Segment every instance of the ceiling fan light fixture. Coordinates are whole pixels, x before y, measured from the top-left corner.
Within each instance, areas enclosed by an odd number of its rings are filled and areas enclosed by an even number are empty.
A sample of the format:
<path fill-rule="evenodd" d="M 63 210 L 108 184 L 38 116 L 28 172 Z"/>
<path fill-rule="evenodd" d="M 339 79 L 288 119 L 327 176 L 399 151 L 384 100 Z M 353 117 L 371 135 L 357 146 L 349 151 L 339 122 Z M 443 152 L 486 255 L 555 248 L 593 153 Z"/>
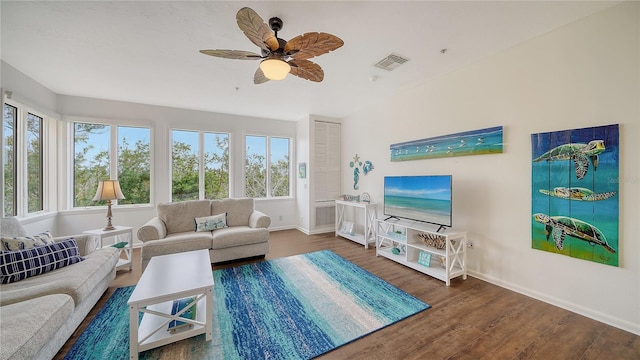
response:
<path fill-rule="evenodd" d="M 273 58 L 263 60 L 260 64 L 260 68 L 266 77 L 271 80 L 284 80 L 291 69 L 291 66 L 286 62 L 282 60 Z"/>

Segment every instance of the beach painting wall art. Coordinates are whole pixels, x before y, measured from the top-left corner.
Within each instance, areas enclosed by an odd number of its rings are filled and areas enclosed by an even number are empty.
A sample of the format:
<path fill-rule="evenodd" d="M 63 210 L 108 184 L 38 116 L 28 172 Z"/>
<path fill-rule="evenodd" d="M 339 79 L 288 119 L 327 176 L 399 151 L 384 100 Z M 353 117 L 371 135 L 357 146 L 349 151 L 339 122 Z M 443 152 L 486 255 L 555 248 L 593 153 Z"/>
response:
<path fill-rule="evenodd" d="M 503 126 L 499 126 L 489 128 L 458 133 L 423 139 L 404 142 L 390 145 L 390 156 L 392 162 L 433 158 L 488 154 L 499 153 L 503 153 Z"/>
<path fill-rule="evenodd" d="M 618 124 L 535 134 L 531 134 L 532 150 L 532 248 L 618 267 L 619 249 L 619 182 L 619 129 Z"/>

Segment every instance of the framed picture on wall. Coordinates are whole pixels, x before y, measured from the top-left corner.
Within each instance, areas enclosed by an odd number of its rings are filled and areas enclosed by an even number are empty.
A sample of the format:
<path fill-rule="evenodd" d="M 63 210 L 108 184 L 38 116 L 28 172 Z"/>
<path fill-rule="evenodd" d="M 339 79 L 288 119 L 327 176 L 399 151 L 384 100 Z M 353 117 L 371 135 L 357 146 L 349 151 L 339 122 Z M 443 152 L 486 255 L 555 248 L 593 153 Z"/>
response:
<path fill-rule="evenodd" d="M 302 162 L 298 164 L 298 178 L 305 179 L 306 177 L 306 163 L 304 162 Z"/>

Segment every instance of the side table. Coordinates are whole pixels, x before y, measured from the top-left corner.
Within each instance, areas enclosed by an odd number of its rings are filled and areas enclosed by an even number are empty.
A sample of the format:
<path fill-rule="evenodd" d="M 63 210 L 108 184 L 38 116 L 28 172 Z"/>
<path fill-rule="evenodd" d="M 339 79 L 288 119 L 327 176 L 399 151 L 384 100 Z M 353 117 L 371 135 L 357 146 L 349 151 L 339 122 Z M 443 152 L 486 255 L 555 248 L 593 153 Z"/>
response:
<path fill-rule="evenodd" d="M 99 242 L 100 247 L 110 246 L 122 242 L 127 242 L 126 246 L 120 248 L 121 254 L 125 253 L 125 258 L 120 258 L 116 266 L 116 270 L 119 270 L 123 268 L 128 267 L 130 271 L 132 270 L 133 240 L 133 228 L 125 226 L 115 226 L 115 230 L 108 230 L 98 229 L 85 231 L 82 233 L 95 237 Z M 113 242 L 106 245 L 104 243 L 104 238 L 113 238 Z"/>

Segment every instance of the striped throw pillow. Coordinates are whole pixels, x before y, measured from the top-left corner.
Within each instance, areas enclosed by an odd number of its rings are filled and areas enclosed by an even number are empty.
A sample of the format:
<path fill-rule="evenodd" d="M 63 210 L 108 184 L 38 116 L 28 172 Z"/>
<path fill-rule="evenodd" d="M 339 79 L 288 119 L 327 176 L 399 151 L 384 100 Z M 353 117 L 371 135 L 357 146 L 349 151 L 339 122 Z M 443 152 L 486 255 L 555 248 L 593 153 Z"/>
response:
<path fill-rule="evenodd" d="M 74 238 L 70 238 L 63 241 L 56 243 L 18 251 L 12 251 L 0 252 L 0 283 L 5 284 L 19 281 L 34 276 L 38 275 L 76 263 L 84 260 L 79 254 L 77 244 Z"/>

